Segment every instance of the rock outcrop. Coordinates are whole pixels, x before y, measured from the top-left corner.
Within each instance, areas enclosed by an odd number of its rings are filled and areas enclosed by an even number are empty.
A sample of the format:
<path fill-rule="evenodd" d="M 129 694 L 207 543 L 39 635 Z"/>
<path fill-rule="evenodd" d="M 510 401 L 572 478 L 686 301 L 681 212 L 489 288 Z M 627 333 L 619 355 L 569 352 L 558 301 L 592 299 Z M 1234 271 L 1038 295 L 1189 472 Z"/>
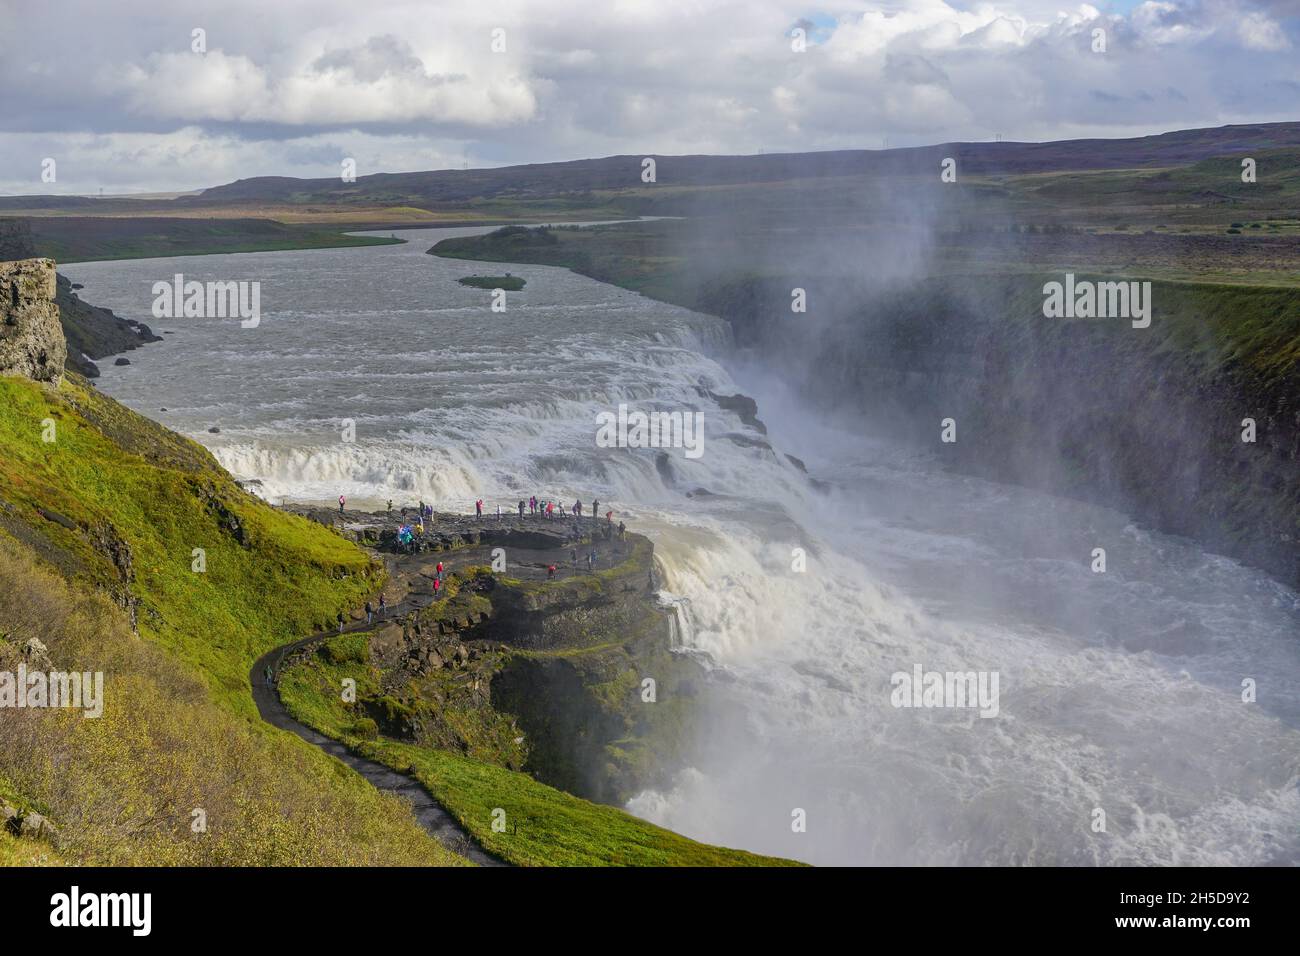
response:
<path fill-rule="evenodd" d="M 142 322 L 117 316 L 112 310 L 88 304 L 80 299 L 76 292 L 79 287 L 60 274 L 56 280 L 57 284 L 54 299 L 66 344 L 66 368 L 90 378 L 98 377 L 99 370 L 94 361 L 138 348 L 142 345 L 163 340 Z M 37 258 L 37 250 L 28 220 L 18 218 L 0 218 L 0 263 Z"/>
<path fill-rule="evenodd" d="M 55 262 L 50 259 L 26 259 L 0 263 L 0 374 L 18 375 L 42 382 L 57 382 L 63 377 L 67 353 L 66 342 L 55 302 L 56 292 Z"/>
<path fill-rule="evenodd" d="M 138 348 L 142 345 L 163 340 L 145 324 L 118 316 L 112 310 L 88 304 L 79 298 L 72 283 L 65 276 L 58 276 L 56 301 L 68 349 L 67 367 L 89 378 L 98 377 L 99 371 L 93 360 L 101 359 Z M 119 358 L 114 364 L 128 366 L 130 360 Z"/>
<path fill-rule="evenodd" d="M 1012 482 L 1115 508 L 1163 532 L 1194 539 L 1208 549 L 1268 571 L 1290 587 L 1300 587 L 1300 327 L 1300 294 L 1293 288 L 1152 281 L 1149 300 L 1157 303 L 1150 328 L 1133 328 L 1128 320 L 1048 319 L 1043 316 L 1043 285 L 1060 275 L 930 277 L 878 288 L 853 280 L 733 277 L 710 286 L 695 307 L 729 320 L 737 346 L 746 354 L 778 358 L 782 375 L 815 407 L 858 423 L 873 436 L 889 435 L 916 446 L 954 469 L 1001 482 Z M 792 326 L 788 319 L 789 288 L 802 284 L 820 304 L 816 320 Z M 939 423 L 948 417 L 960 423 L 960 442 L 943 443 Z"/>

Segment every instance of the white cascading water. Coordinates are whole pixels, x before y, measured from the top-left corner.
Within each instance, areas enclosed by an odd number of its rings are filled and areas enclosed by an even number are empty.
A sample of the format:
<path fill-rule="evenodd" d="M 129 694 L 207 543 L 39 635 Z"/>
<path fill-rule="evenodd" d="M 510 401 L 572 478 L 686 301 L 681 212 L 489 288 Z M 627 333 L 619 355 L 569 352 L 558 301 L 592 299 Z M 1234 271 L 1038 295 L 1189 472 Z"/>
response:
<path fill-rule="evenodd" d="M 638 794 L 629 810 L 699 839 L 826 864 L 1252 864 L 1300 861 L 1300 598 L 1267 577 L 1185 543 L 1142 531 L 1115 512 L 953 475 L 822 422 L 764 368 L 723 368 L 727 333 L 719 322 L 557 269 L 462 262 L 423 255 L 437 239 L 481 230 L 405 230 L 408 246 L 76 264 L 62 270 L 85 287 L 83 298 L 176 334 L 131 354 L 131 367 L 103 369 L 103 391 L 209 446 L 222 463 L 269 499 L 332 501 L 344 493 L 358 506 L 431 501 L 441 510 L 470 510 L 475 497 L 508 511 L 529 495 L 600 504 L 654 539 L 679 641 L 709 667 L 700 702 L 698 747 L 669 790 Z M 596 415 L 625 403 L 639 410 L 697 408 L 705 413 L 705 453 L 695 461 L 669 449 L 671 476 L 662 475 L 653 450 L 597 448 Z M 181 272 L 188 279 L 261 281 L 263 323 L 247 331 L 231 320 L 152 320 L 152 284 Z M 928 671 L 993 671 L 1001 678 L 999 715 L 985 719 L 970 710 L 895 708 L 889 678 L 918 664 Z M 502 315 L 489 311 L 490 293 L 457 285 L 456 277 L 509 271 L 528 280 Z M 701 394 L 699 389 L 756 396 L 767 439 Z M 1091 574 L 1088 555 L 1099 540 L 1107 542 L 1110 570 Z M 1257 682 L 1258 700 L 1242 702 L 1245 678 Z M 821 488 L 784 457 L 799 455 Z M 355 423 L 356 442 L 340 440 L 347 419 Z M 807 818 L 804 833 L 791 828 L 797 810 Z"/>

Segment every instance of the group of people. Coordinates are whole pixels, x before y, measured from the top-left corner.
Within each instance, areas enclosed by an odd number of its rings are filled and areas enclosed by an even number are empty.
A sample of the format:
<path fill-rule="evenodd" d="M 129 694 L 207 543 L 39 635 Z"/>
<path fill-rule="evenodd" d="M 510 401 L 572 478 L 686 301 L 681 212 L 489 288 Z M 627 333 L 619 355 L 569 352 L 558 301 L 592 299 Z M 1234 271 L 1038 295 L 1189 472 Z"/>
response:
<path fill-rule="evenodd" d="M 529 514 L 535 516 L 540 515 L 545 518 L 550 519 L 554 517 L 557 503 L 552 500 L 542 500 L 534 495 L 526 500 L 518 500 L 518 517 L 524 517 L 526 507 Z M 584 513 L 584 505 L 579 498 L 567 509 L 562 505 L 558 506 L 561 516 L 567 511 L 572 516 L 580 520 Z M 599 512 L 599 499 L 593 499 L 589 513 L 593 521 L 598 520 Z M 612 511 L 606 511 L 607 522 L 612 522 Z"/>
<path fill-rule="evenodd" d="M 594 572 L 598 556 L 595 548 L 593 548 L 586 554 L 587 572 Z M 577 547 L 571 550 L 571 566 L 574 573 L 578 572 L 579 554 Z M 553 563 L 547 567 L 547 575 L 548 579 L 554 579 L 558 567 Z"/>
<path fill-rule="evenodd" d="M 443 595 L 443 583 L 444 567 L 443 563 L 440 559 L 437 563 L 433 583 L 433 600 L 437 601 L 441 599 Z"/>
<path fill-rule="evenodd" d="M 534 495 L 525 500 L 521 499 L 517 502 L 518 517 L 524 517 L 526 508 L 529 515 L 550 519 L 555 516 L 557 501 L 541 499 Z M 433 521 L 434 513 L 433 505 L 420 500 L 416 510 L 416 520 L 412 525 L 418 525 L 422 533 L 425 520 Z M 584 516 L 584 506 L 580 498 L 566 509 L 563 505 L 558 506 L 561 516 L 567 511 L 572 517 L 580 519 Z M 588 512 L 593 522 L 599 520 L 599 499 L 593 499 Z M 475 516 L 481 520 L 484 512 L 484 502 L 482 498 L 475 500 Z M 344 513 L 346 502 L 345 495 L 340 495 L 338 500 L 340 513 Z M 605 514 L 606 523 L 612 525 L 613 512 L 609 510 Z M 392 499 L 387 499 L 387 513 L 391 514 L 394 506 Z M 403 519 L 407 517 L 409 506 L 404 506 L 399 510 Z M 503 517 L 502 508 L 498 503 L 496 511 L 498 521 Z M 404 522 L 403 527 L 412 527 Z"/>
<path fill-rule="evenodd" d="M 433 505 L 420 500 L 416 508 L 416 521 L 407 521 L 409 506 L 401 507 L 402 523 L 397 527 L 396 539 L 399 547 L 405 550 L 414 550 L 417 538 L 425 534 L 425 521 L 434 519 Z M 519 517 L 524 517 L 526 508 L 529 515 L 553 519 L 556 515 L 556 501 L 541 499 L 532 494 L 527 500 L 519 499 L 517 506 Z M 432 583 L 433 601 L 440 600 L 444 593 L 444 564 L 438 561 Z M 579 498 L 567 509 L 561 504 L 559 508 L 560 518 L 567 511 L 578 526 L 584 514 L 584 503 Z M 608 509 L 605 513 L 604 539 L 609 541 L 615 533 L 613 525 L 613 511 Z M 597 549 L 593 546 L 587 553 L 585 558 L 588 572 L 594 572 L 598 559 Z M 600 516 L 598 499 L 593 499 L 588 512 L 595 528 Z M 379 620 L 384 620 L 387 612 L 386 600 L 381 593 L 378 600 L 377 612 Z M 377 609 L 368 601 L 365 606 L 366 624 L 373 624 Z M 572 569 L 575 574 L 579 567 L 579 550 L 575 547 L 570 551 Z M 484 502 L 482 498 L 475 500 L 475 516 L 481 520 L 483 516 Z M 626 524 L 620 520 L 617 529 L 618 540 L 626 540 Z M 547 578 L 554 579 L 558 566 L 551 563 L 547 568 Z M 344 514 L 346 503 L 345 495 L 339 495 L 339 512 Z M 345 624 L 341 612 L 337 622 L 341 633 Z M 393 500 L 387 499 L 387 513 L 393 512 Z M 498 522 L 502 517 L 502 510 L 499 504 L 497 510 Z M 594 545 L 595 535 L 594 530 L 591 539 Z"/>
<path fill-rule="evenodd" d="M 385 595 L 381 592 L 378 597 L 377 608 L 369 599 L 364 606 L 364 612 L 367 626 L 372 625 L 377 615 L 379 620 L 385 620 L 388 609 Z M 346 624 L 346 619 L 342 611 L 337 614 L 336 621 L 339 633 L 343 634 Z"/>
<path fill-rule="evenodd" d="M 521 519 L 526 514 L 550 519 L 572 517 L 578 537 L 586 537 L 579 529 L 585 513 L 590 515 L 593 530 L 592 537 L 599 531 L 600 504 L 598 499 L 593 499 L 588 510 L 580 498 L 567 508 L 554 501 L 533 495 L 526 499 L 517 500 L 517 512 Z M 426 532 L 426 520 L 432 522 L 435 512 L 432 504 L 420 500 L 414 510 L 405 505 L 400 509 L 402 521 L 397 527 L 396 540 L 399 547 L 405 550 L 418 550 L 417 542 Z M 603 535 L 606 540 L 612 539 L 615 533 L 612 510 L 605 510 Z M 484 513 L 484 501 L 480 498 L 475 501 L 475 517 L 481 521 Z M 625 540 L 626 525 L 620 520 L 617 530 L 619 540 Z M 339 495 L 340 514 L 345 511 L 346 497 Z M 498 503 L 496 512 L 498 523 L 503 519 L 502 508 Z M 393 512 L 393 500 L 387 499 L 387 513 Z M 415 510 L 414 520 L 408 520 L 408 513 Z"/>

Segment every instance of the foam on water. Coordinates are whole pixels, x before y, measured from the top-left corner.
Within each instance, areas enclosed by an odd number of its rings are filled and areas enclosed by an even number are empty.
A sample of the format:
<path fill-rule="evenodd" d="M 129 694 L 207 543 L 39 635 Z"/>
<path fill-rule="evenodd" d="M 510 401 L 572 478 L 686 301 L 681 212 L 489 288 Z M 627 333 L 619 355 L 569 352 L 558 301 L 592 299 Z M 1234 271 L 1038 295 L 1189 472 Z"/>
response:
<path fill-rule="evenodd" d="M 728 340 L 721 323 L 553 268 L 509 266 L 529 283 L 501 315 L 488 311 L 489 293 L 457 285 L 458 276 L 503 268 L 424 256 L 435 239 L 476 230 L 410 230 L 412 245 L 65 266 L 88 300 L 177 333 L 132 355 L 131 367 L 104 369 L 103 390 L 205 443 L 237 477 L 258 480 L 267 499 L 433 502 L 441 509 L 469 509 L 475 497 L 508 508 L 527 495 L 600 503 L 654 539 L 679 642 L 708 664 L 697 748 L 671 788 L 634 798 L 632 811 L 701 839 L 825 863 L 1300 863 L 1300 600 L 1284 586 L 1190 545 L 1135 528 L 1118 513 L 941 472 L 810 416 L 791 389 L 755 368 L 729 370 L 714 360 Z M 264 320 L 257 330 L 203 320 L 152 321 L 150 285 L 180 271 L 188 278 L 261 280 Z M 596 447 L 596 415 L 624 402 L 641 409 L 703 410 L 706 454 L 693 461 L 672 450 L 666 479 L 653 451 Z M 986 720 L 962 710 L 897 709 L 890 703 L 890 675 L 919 663 L 932 671 L 998 671 L 1001 714 Z M 756 395 L 772 446 L 703 393 Z M 1087 556 L 1098 540 L 1110 541 L 1110 571 L 1092 575 Z M 798 454 L 827 486 L 819 491 L 782 453 Z M 1241 680 L 1257 680 L 1259 702 L 1241 702 Z M 790 832 L 794 808 L 807 811 L 807 833 Z M 793 549 L 805 549 L 808 571 L 792 571 Z M 1106 810 L 1106 833 L 1091 830 L 1094 809 Z M 339 440 L 347 419 L 356 423 L 356 443 Z"/>

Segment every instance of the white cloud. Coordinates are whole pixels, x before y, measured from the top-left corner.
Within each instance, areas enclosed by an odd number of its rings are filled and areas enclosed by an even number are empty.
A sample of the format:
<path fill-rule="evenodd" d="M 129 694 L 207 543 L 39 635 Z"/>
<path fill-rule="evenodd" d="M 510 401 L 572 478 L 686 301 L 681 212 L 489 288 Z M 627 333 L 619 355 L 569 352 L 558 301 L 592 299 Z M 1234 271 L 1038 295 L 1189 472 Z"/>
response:
<path fill-rule="evenodd" d="M 1275 51 L 1290 49 L 1291 44 L 1278 23 L 1260 12 L 1253 12 L 1243 16 L 1238 24 L 1238 32 L 1244 46 L 1252 50 Z"/>
<path fill-rule="evenodd" d="M 142 117 L 190 122 L 249 122 L 305 125 L 373 124 L 422 120 L 490 127 L 525 121 L 533 117 L 537 101 L 526 79 L 510 72 L 481 69 L 478 75 L 431 73 L 406 45 L 378 36 L 359 47 L 325 50 L 316 59 L 275 75 L 246 56 L 216 50 L 203 54 L 188 52 L 153 53 L 141 63 L 108 70 L 103 77 L 106 88 L 123 93 L 129 110 Z M 385 62 L 376 50 L 385 48 L 402 60 Z"/>
<path fill-rule="evenodd" d="M 8 94 L 0 125 L 3 188 L 25 181 L 49 150 L 66 151 L 85 182 L 146 189 L 189 188 L 225 181 L 234 155 L 241 175 L 331 175 L 337 169 L 333 146 L 361 142 L 371 149 L 369 170 L 435 168 L 439 163 L 492 165 L 650 151 L 667 153 L 818 149 L 975 139 L 1137 134 L 1189 126 L 1294 118 L 1296 69 L 1288 54 L 1298 27 L 1288 0 L 1145 0 L 1126 15 L 1057 0 L 858 0 L 628 0 L 599 5 L 580 0 L 443 1 L 435 9 L 415 0 L 316 0 L 310 5 L 228 0 L 219 7 L 179 0 L 160 8 L 144 0 L 69 0 L 58 9 L 32 4 L 23 37 L 54 36 L 67 20 L 79 23 L 75 67 L 64 45 L 29 43 L 12 30 L 0 35 L 0 86 Z M 798 22 L 810 23 L 815 40 L 803 54 L 791 50 L 788 31 Z M 207 29 L 208 54 L 190 52 L 190 29 Z M 1107 52 L 1092 53 L 1090 32 L 1099 25 L 1107 30 Z M 507 53 L 490 51 L 490 30 L 506 29 Z"/>

